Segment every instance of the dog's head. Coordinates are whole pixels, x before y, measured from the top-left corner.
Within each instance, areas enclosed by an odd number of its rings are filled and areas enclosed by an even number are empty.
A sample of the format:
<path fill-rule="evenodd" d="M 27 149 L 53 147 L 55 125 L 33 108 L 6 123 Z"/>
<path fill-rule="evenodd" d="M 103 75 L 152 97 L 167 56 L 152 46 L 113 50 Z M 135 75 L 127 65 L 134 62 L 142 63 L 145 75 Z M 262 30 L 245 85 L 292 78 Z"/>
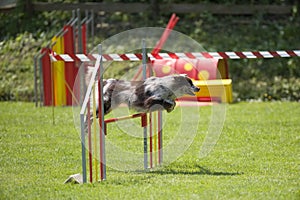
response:
<path fill-rule="evenodd" d="M 195 96 L 195 92 L 199 92 L 200 90 L 200 88 L 199 88 L 193 84 L 192 80 L 185 74 L 182 74 L 178 75 L 174 75 L 174 80 L 173 84 L 174 84 L 173 88 L 176 90 L 174 91 L 176 96 L 179 97 L 184 95 L 188 95 Z"/>

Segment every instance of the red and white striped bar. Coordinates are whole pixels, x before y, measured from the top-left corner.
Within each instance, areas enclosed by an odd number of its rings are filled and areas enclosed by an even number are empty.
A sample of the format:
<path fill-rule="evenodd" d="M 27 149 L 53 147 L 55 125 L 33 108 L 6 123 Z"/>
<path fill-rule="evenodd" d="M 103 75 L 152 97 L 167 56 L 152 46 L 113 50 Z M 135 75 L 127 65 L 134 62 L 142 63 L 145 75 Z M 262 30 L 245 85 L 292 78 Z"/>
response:
<path fill-rule="evenodd" d="M 96 61 L 98 54 L 87 54 L 89 55 L 83 54 L 57 54 L 54 52 L 53 51 L 50 55 L 51 61 L 55 62 L 58 61 L 73 62 L 77 61 L 84 62 Z"/>
<path fill-rule="evenodd" d="M 147 55 L 150 60 L 169 59 L 202 59 L 206 58 L 227 59 L 247 59 L 264 58 L 287 57 L 300 57 L 300 50 L 289 50 L 287 51 L 255 51 L 233 52 L 203 52 L 181 53 L 160 53 L 156 54 L 148 53 Z M 89 55 L 81 54 L 76 54 L 72 55 L 66 54 L 57 54 L 53 51 L 50 55 L 52 61 L 59 61 L 72 62 L 76 61 L 85 62 L 95 61 L 97 57 L 97 54 L 87 54 Z M 138 53 L 130 53 L 126 54 L 103 54 L 103 61 L 138 61 L 142 60 L 142 54 Z"/>

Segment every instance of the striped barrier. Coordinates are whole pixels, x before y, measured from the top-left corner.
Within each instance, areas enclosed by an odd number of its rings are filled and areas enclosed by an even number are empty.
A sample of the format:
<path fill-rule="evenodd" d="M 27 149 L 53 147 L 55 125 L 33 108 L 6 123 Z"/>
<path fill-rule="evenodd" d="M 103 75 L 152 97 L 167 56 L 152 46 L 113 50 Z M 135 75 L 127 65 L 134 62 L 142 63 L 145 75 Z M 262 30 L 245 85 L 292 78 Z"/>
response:
<path fill-rule="evenodd" d="M 233 52 L 208 52 L 174 53 L 148 53 L 147 55 L 150 60 L 171 59 L 201 59 L 205 58 L 210 59 L 210 58 L 221 59 L 248 59 L 259 58 L 292 57 L 300 57 L 300 50 L 290 50 L 286 51 L 280 50 L 282 51 L 255 51 Z M 50 57 L 53 62 L 58 61 L 73 62 L 77 61 L 84 62 L 96 61 L 97 54 L 58 54 L 55 52 L 51 52 Z M 142 60 L 142 53 L 129 53 L 125 54 L 103 54 L 103 61 L 138 61 Z"/>

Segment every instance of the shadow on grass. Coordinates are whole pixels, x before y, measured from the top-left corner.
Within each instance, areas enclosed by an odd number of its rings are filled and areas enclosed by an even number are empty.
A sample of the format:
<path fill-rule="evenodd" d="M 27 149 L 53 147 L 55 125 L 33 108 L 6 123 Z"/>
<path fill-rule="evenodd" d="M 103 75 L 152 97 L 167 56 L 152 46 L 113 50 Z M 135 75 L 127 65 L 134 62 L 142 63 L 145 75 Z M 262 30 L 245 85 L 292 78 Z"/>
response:
<path fill-rule="evenodd" d="M 165 175 L 163 174 L 171 174 L 175 175 L 175 174 L 194 175 L 202 175 L 221 176 L 233 176 L 245 174 L 242 172 L 226 172 L 216 171 L 212 171 L 204 167 L 197 165 L 192 166 L 194 167 L 186 166 L 181 166 L 175 165 L 177 166 L 171 166 L 164 168 L 148 172 L 150 173 L 157 174 Z"/>

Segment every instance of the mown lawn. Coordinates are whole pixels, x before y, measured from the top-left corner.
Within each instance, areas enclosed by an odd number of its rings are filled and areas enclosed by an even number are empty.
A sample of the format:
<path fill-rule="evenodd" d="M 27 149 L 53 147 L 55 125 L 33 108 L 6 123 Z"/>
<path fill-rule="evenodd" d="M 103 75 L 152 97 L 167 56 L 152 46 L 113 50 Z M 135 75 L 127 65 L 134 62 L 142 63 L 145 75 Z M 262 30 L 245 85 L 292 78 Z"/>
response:
<path fill-rule="evenodd" d="M 155 171 L 145 172 L 128 171 L 124 172 L 108 168 L 106 181 L 99 183 L 79 185 L 75 184 L 62 184 L 69 175 L 81 172 L 81 149 L 79 135 L 74 125 L 72 108 L 68 107 L 55 108 L 55 126 L 52 122 L 52 108 L 35 108 L 33 103 L 20 103 L 0 102 L 0 199 L 300 199 L 300 104 L 287 102 L 255 103 L 239 103 L 226 106 L 226 118 L 221 136 L 213 150 L 207 157 L 199 159 L 199 150 L 206 134 L 211 112 L 211 106 L 199 108 L 199 126 L 193 142 L 181 157 L 169 165 Z M 174 113 L 167 114 L 167 123 L 165 133 L 166 144 L 168 144 L 168 138 L 178 131 L 181 122 L 188 123 L 192 116 L 179 116 L 184 120 L 179 120 L 178 107 Z M 109 134 L 121 143 L 123 136 L 118 133 L 116 127 L 111 127 Z"/>

